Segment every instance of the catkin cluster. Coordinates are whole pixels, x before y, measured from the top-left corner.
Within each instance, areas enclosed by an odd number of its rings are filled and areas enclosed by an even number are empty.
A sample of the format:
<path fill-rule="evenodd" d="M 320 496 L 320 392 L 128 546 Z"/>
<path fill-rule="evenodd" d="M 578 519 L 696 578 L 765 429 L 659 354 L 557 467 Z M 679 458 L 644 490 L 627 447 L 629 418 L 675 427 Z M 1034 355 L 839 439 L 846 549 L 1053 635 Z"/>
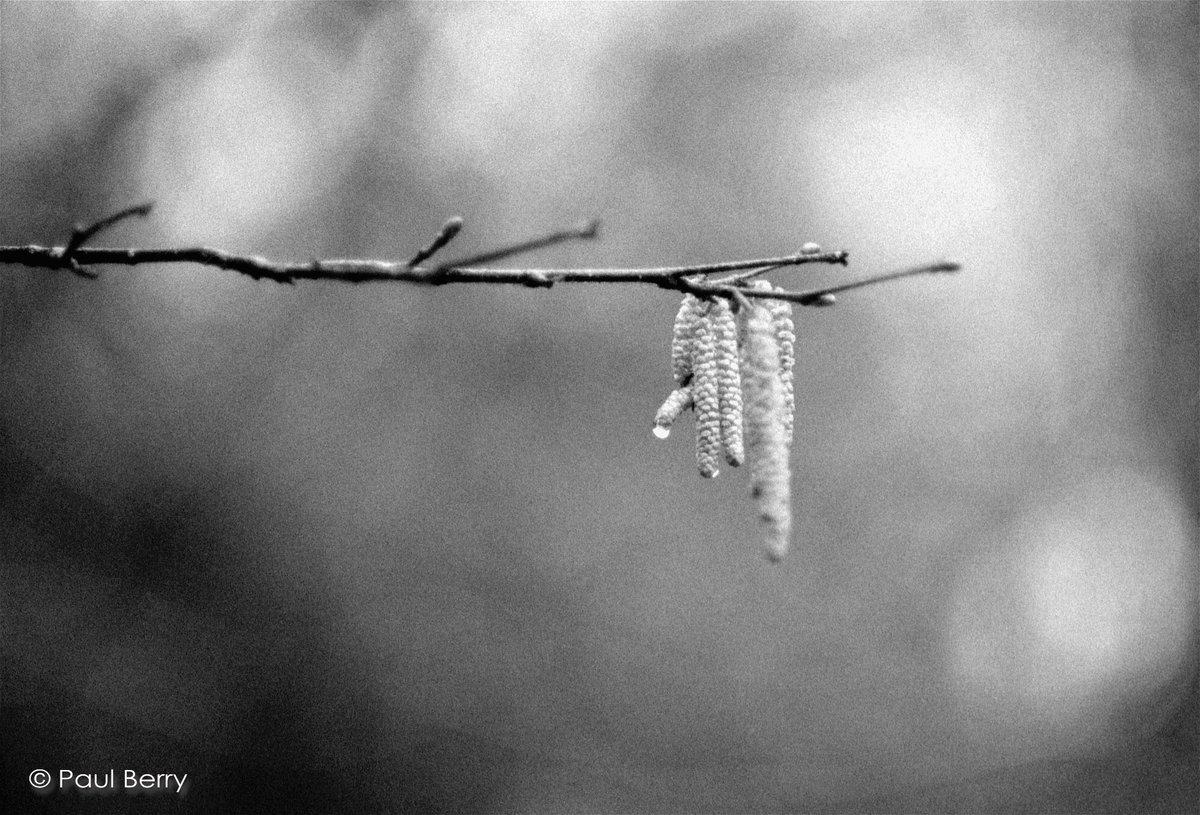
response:
<path fill-rule="evenodd" d="M 672 370 L 676 386 L 656 413 L 654 431 L 659 438 L 666 438 L 674 421 L 688 408 L 696 413 L 696 460 L 701 477 L 717 476 L 721 457 L 733 467 L 749 461 L 752 493 L 760 518 L 767 527 L 767 553 L 774 561 L 786 554 L 790 535 L 790 454 L 794 406 L 793 374 L 795 337 L 789 302 L 772 300 L 740 309 L 736 317 L 727 298 L 701 299 L 686 294 L 675 319 L 672 343 Z M 754 288 L 771 287 L 766 281 L 755 281 Z"/>

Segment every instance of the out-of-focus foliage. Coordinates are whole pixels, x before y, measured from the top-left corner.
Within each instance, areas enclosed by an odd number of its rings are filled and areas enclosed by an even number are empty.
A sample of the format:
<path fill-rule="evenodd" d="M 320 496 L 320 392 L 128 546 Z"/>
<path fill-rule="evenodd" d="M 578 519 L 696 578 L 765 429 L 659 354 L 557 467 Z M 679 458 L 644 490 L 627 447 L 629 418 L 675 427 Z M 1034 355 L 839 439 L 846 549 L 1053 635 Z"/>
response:
<path fill-rule="evenodd" d="M 482 249 L 598 214 L 604 240 L 545 251 L 537 265 L 648 265 L 782 253 L 811 240 L 850 251 L 853 275 L 951 255 L 967 272 L 848 294 L 837 309 L 798 311 L 792 555 L 778 568 L 764 563 L 744 473 L 700 483 L 686 431 L 660 443 L 649 435 L 654 409 L 670 387 L 671 296 L 643 287 L 281 287 L 191 266 L 104 270 L 100 281 L 7 267 L 0 277 L 4 797 L 28 802 L 30 769 L 134 767 L 193 774 L 187 807 L 207 811 L 545 810 L 1174 811 L 1196 791 L 1197 375 L 1197 13 L 1195 4 L 0 4 L 0 243 L 62 242 L 71 224 L 150 197 L 155 214 L 104 234 L 104 245 L 206 245 L 279 257 L 408 257 L 453 213 L 467 219 L 454 251 Z M 839 280 L 839 270 L 780 272 L 788 285 Z"/>

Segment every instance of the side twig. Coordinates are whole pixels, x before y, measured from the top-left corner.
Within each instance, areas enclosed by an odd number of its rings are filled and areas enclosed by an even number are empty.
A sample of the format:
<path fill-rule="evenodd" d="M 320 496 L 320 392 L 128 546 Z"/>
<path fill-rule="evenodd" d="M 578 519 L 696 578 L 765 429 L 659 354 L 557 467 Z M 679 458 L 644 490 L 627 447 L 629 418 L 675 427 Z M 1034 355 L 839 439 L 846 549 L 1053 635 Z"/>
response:
<path fill-rule="evenodd" d="M 66 245 L 61 252 L 62 263 L 73 272 L 81 276 L 94 279 L 97 275 L 78 263 L 75 257 L 78 249 L 87 241 L 100 232 L 116 224 L 121 221 L 134 216 L 145 217 L 149 215 L 153 207 L 153 202 L 144 203 L 126 208 L 91 224 L 86 227 L 76 224 Z"/>
<path fill-rule="evenodd" d="M 412 269 L 428 259 L 452 240 L 463 227 L 465 221 L 459 216 L 454 216 L 445 223 L 430 244 L 418 252 L 408 261 L 407 266 Z"/>

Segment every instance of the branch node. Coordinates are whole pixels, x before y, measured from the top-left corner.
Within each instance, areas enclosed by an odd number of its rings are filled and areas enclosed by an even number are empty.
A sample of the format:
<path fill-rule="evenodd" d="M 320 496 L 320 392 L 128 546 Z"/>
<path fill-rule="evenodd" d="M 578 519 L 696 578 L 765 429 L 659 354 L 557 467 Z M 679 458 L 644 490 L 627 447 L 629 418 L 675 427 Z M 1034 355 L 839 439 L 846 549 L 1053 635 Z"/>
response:
<path fill-rule="evenodd" d="M 741 289 L 735 286 L 731 286 L 730 289 L 735 313 L 739 312 L 743 309 L 749 310 L 751 307 L 750 301 L 746 298 Z"/>

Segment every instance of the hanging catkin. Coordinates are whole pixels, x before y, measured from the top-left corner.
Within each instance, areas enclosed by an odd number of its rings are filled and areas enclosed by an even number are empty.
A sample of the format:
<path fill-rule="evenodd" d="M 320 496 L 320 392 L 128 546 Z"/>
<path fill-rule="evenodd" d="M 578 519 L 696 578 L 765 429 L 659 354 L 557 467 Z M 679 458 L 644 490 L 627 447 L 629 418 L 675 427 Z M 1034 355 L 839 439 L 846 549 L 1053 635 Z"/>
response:
<path fill-rule="evenodd" d="M 779 350 L 780 364 L 779 369 L 781 382 L 783 386 L 784 406 L 784 425 L 787 441 L 790 448 L 793 434 L 795 403 L 794 386 L 795 348 L 795 330 L 792 316 L 793 310 L 791 302 L 770 299 L 769 305 L 773 327 Z"/>
<path fill-rule="evenodd" d="M 683 411 L 691 407 L 693 403 L 692 390 L 690 385 L 673 390 L 657 411 L 655 419 L 653 432 L 657 437 L 666 439 L 669 435 L 671 427 Z"/>
<path fill-rule="evenodd" d="M 671 353 L 672 357 L 672 372 L 677 385 L 681 387 L 687 385 L 692 376 L 695 332 L 699 320 L 704 311 L 704 304 L 692 294 L 685 294 L 674 321 Z"/>
<path fill-rule="evenodd" d="M 695 328 L 693 347 L 692 391 L 696 416 L 696 456 L 697 464 L 701 477 L 714 478 L 719 472 L 718 461 L 721 451 L 721 419 L 719 393 L 719 366 L 717 360 L 717 339 L 711 315 L 713 303 L 705 302 Z"/>
<path fill-rule="evenodd" d="M 742 331 L 742 380 L 744 407 L 746 451 L 751 474 L 752 492 L 760 519 L 767 527 L 767 555 L 776 562 L 785 555 L 789 546 L 791 520 L 790 493 L 790 440 L 785 421 L 786 407 L 778 336 L 770 307 L 757 305 L 741 309 Z"/>
<path fill-rule="evenodd" d="M 740 466 L 745 460 L 743 436 L 743 407 L 737 325 L 728 300 L 720 299 L 713 304 L 709 314 L 715 337 L 721 446 L 726 461 L 733 466 Z"/>

